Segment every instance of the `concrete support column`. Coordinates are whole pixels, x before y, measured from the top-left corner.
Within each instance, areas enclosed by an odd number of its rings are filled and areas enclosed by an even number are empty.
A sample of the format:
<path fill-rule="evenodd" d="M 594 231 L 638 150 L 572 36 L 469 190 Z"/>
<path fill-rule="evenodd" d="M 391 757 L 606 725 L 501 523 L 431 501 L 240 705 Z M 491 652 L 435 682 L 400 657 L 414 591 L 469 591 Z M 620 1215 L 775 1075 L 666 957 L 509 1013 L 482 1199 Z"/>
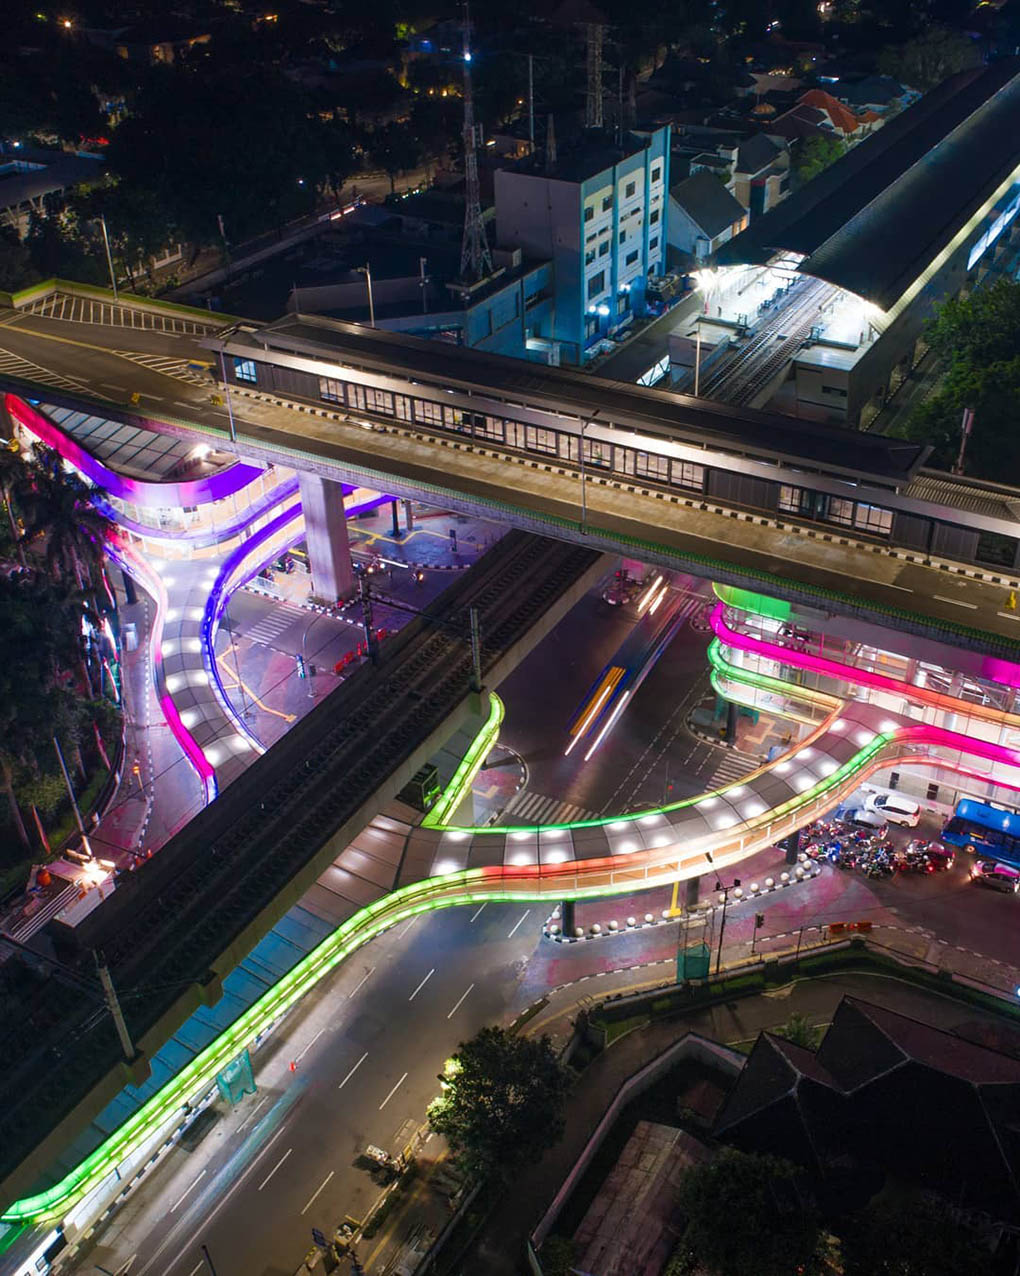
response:
<path fill-rule="evenodd" d="M 413 517 L 412 502 L 409 500 L 404 500 L 403 503 L 405 518 L 406 530 L 409 534 L 413 529 L 414 521 Z"/>
<path fill-rule="evenodd" d="M 694 877 L 686 880 L 685 885 L 685 904 L 689 910 L 698 904 L 700 895 L 700 889 L 701 877 Z"/>
<path fill-rule="evenodd" d="M 398 514 L 398 502 L 395 498 L 391 503 L 392 526 L 391 531 L 392 537 L 395 539 L 400 536 L 400 530 Z"/>
<path fill-rule="evenodd" d="M 573 937 L 576 928 L 575 909 L 575 905 L 574 901 L 565 900 L 561 902 L 560 906 L 561 918 L 561 928 L 562 934 L 566 937 Z"/>
<path fill-rule="evenodd" d="M 298 477 L 314 596 L 331 603 L 350 596 L 353 592 L 353 574 L 341 485 L 313 474 L 301 473 Z"/>

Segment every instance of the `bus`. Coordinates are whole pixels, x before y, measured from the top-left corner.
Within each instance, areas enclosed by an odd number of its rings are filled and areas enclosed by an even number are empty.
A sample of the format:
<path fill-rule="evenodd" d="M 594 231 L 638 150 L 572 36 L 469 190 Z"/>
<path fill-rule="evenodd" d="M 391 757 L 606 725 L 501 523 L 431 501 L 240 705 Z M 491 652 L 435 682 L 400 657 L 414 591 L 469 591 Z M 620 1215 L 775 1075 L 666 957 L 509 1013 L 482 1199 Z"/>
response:
<path fill-rule="evenodd" d="M 960 847 L 970 852 L 1020 867 L 1020 815 L 973 799 L 963 799 L 958 804 L 953 815 L 943 829 L 941 840 L 945 843 Z"/>

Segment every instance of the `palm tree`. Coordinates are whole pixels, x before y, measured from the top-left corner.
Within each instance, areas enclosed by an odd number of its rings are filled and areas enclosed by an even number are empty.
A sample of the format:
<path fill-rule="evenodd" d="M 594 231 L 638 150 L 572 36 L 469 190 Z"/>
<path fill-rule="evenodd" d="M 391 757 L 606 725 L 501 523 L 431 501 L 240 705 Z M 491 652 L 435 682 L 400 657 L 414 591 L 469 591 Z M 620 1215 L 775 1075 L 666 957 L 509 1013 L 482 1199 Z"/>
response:
<path fill-rule="evenodd" d="M 35 540 L 45 539 L 44 565 L 49 574 L 89 594 L 97 594 L 100 586 L 104 546 L 114 526 L 113 520 L 96 508 L 95 500 L 106 495 L 101 489 L 93 488 L 76 473 L 65 470 L 58 455 L 49 449 L 38 447 L 35 451 L 31 488 L 26 497 L 29 517 L 29 537 Z"/>
<path fill-rule="evenodd" d="M 22 567 L 27 567 L 22 532 L 18 525 L 15 513 L 15 501 L 24 494 L 28 473 L 28 467 L 21 453 L 20 446 L 15 439 L 11 439 L 6 446 L 0 447 L 0 496 L 6 509 L 12 548 L 16 551 Z"/>

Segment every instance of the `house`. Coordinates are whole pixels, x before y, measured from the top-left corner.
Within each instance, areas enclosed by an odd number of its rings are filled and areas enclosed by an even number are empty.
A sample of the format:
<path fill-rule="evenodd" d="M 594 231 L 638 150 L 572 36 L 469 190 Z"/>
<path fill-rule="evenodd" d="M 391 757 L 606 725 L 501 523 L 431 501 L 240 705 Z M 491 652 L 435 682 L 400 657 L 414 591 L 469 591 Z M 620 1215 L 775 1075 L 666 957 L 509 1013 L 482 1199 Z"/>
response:
<path fill-rule="evenodd" d="M 731 174 L 727 186 L 742 207 L 754 215 L 764 213 L 781 201 L 788 192 L 790 163 L 788 148 L 779 137 L 772 138 L 763 132 L 741 140 L 731 151 Z"/>
<path fill-rule="evenodd" d="M 867 110 L 856 112 L 829 93 L 820 89 L 812 89 L 803 94 L 797 105 L 813 108 L 823 113 L 827 121 L 826 127 L 846 141 L 854 140 L 866 134 L 880 118 L 874 111 Z"/>
<path fill-rule="evenodd" d="M 944 1197 L 958 1207 L 980 1209 L 1000 1222 L 1020 1223 L 1020 1060 L 896 1012 L 847 995 L 840 1004 L 818 1050 L 812 1052 L 770 1033 L 762 1033 L 717 1119 L 714 1134 L 744 1149 L 782 1156 L 810 1170 L 822 1184 L 837 1173 L 845 1184 L 848 1168 L 873 1187 L 875 1170 Z"/>
<path fill-rule="evenodd" d="M 748 225 L 748 213 L 727 188 L 711 172 L 699 171 L 671 188 L 669 198 L 668 239 L 671 250 L 698 263 L 708 262 L 719 248 Z"/>
<path fill-rule="evenodd" d="M 834 96 L 854 110 L 872 112 L 880 117 L 904 108 L 920 97 L 916 90 L 906 88 L 891 76 L 874 74 L 855 80 L 840 82 Z"/>
<path fill-rule="evenodd" d="M 6 146 L 0 142 L 0 226 L 12 228 L 21 238 L 27 233 L 33 212 L 42 215 L 45 211 L 47 198 L 61 195 L 75 187 L 96 182 L 101 178 L 104 164 L 102 157 L 86 152 L 75 153 L 14 145 Z"/>

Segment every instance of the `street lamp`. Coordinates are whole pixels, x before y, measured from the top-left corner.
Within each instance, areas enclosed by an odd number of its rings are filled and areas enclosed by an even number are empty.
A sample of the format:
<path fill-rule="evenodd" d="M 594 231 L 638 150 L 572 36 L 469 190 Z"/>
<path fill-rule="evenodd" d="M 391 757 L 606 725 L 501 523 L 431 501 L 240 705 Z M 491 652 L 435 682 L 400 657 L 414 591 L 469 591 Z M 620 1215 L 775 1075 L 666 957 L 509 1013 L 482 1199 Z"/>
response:
<path fill-rule="evenodd" d="M 715 890 L 723 894 L 723 900 L 715 974 L 718 976 L 720 972 L 723 941 L 726 919 L 726 912 L 728 904 L 728 897 L 730 890 L 735 890 L 741 886 L 740 879 L 735 879 L 731 884 L 724 886 L 717 880 L 715 884 Z"/>
<path fill-rule="evenodd" d="M 105 214 L 100 214 L 100 220 L 102 228 L 105 250 L 111 283 L 112 294 L 114 303 L 117 303 L 118 297 L 116 277 L 113 264 Z"/>
<path fill-rule="evenodd" d="M 370 326 L 375 329 L 374 302 L 371 272 L 369 263 L 355 268 L 356 272 L 363 274 L 366 278 L 369 308 Z"/>
<path fill-rule="evenodd" d="M 580 433 L 579 446 L 581 493 L 581 528 L 582 534 L 586 533 L 587 512 L 586 497 L 585 439 L 587 428 L 594 423 L 602 409 L 598 408 L 582 424 Z"/>
<path fill-rule="evenodd" d="M 302 634 L 302 662 L 307 672 L 309 669 L 307 658 L 306 646 L 308 634 L 316 622 L 323 618 L 321 613 L 313 617 L 304 630 Z M 312 678 L 308 675 L 308 696 L 314 700 L 314 690 Z"/>

